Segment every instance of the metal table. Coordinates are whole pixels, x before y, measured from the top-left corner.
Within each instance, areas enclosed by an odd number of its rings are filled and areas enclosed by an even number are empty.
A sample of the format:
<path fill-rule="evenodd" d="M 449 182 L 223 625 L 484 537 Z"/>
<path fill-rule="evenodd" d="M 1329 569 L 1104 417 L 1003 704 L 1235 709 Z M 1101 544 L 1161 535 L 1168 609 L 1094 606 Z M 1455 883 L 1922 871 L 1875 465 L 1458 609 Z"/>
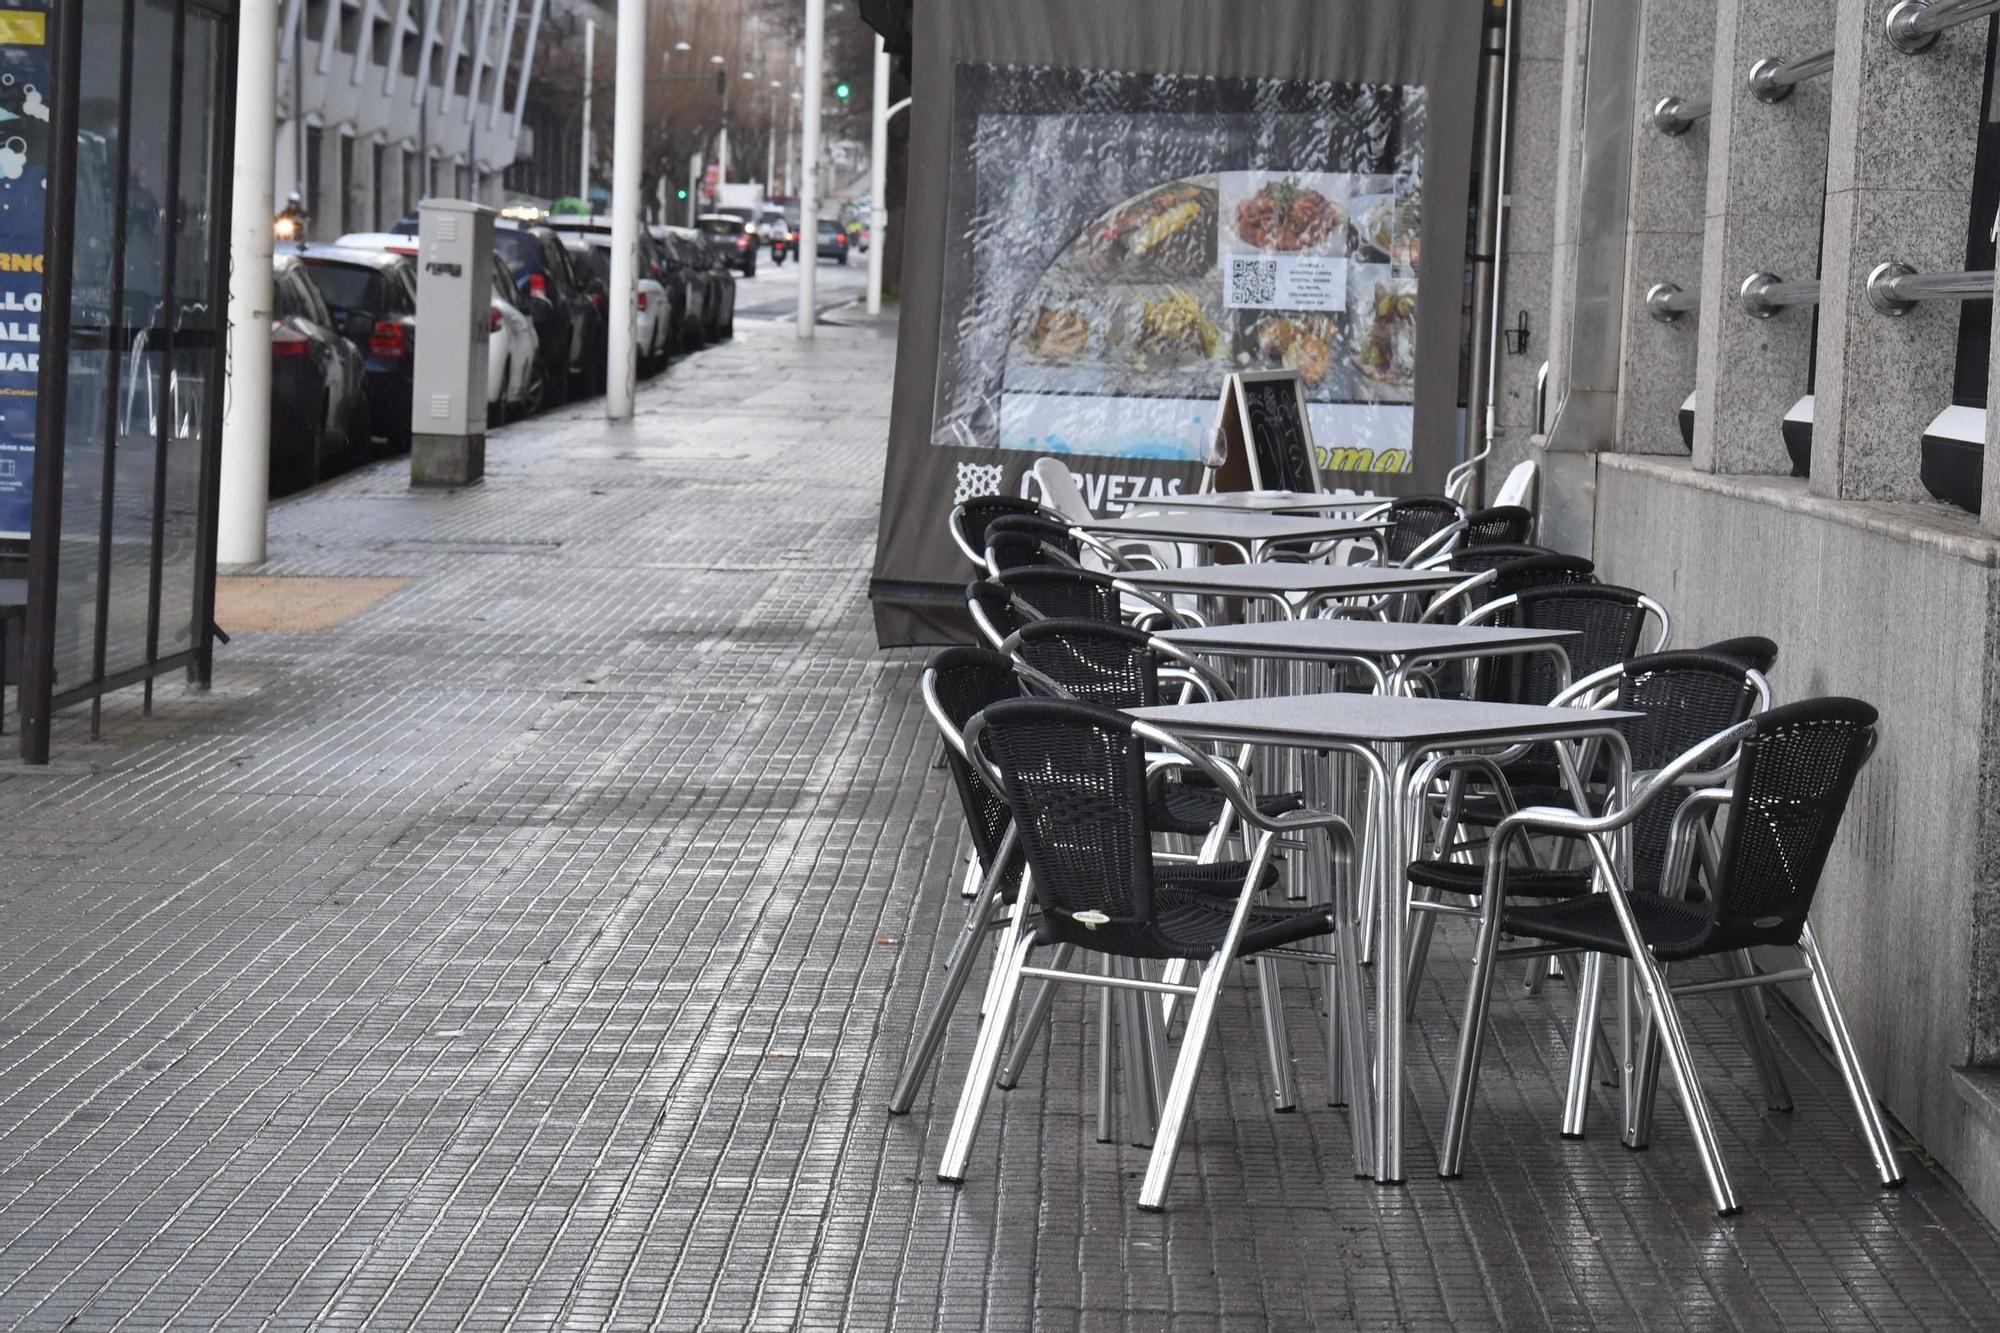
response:
<path fill-rule="evenodd" d="M 1285 620 L 1309 615 L 1324 603 L 1333 600 L 1441 590 L 1455 586 L 1467 577 L 1463 572 L 1440 569 L 1410 569 L 1283 562 L 1263 562 L 1252 564 L 1209 565 L 1167 570 L 1132 571 L 1117 575 L 1117 581 L 1150 593 L 1186 593 L 1216 597 L 1239 597 L 1271 604 Z"/>
<path fill-rule="evenodd" d="M 1376 881 L 1381 906 L 1375 962 L 1375 1058 L 1372 1072 L 1365 1061 L 1346 1059 L 1349 1083 L 1372 1079 L 1373 1173 L 1379 1184 L 1403 1181 L 1403 1002 L 1408 894 L 1406 867 L 1419 851 L 1413 843 L 1418 829 L 1409 787 L 1421 762 L 1437 752 L 1562 740 L 1601 739 L 1619 798 L 1629 788 L 1629 753 L 1617 723 L 1640 715 L 1629 711 L 1475 702 L 1356 693 L 1329 693 L 1132 709 L 1133 716 L 1188 739 L 1357 754 L 1371 774 L 1373 811 L 1363 859 Z M 1330 1063 L 1343 1059 L 1333 1045 L 1358 1016 L 1346 1013 L 1329 1023 Z M 1364 1096 L 1354 1098 L 1356 1137 L 1362 1138 Z M 1346 926 L 1360 922 L 1361 915 L 1344 904 L 1339 918 Z"/>
<path fill-rule="evenodd" d="M 1347 495 L 1279 490 L 1234 491 L 1155 497 L 1131 503 L 1128 512 L 1222 509 L 1277 514 L 1319 514 L 1379 508 L 1391 502 L 1392 497 Z"/>
<path fill-rule="evenodd" d="M 1313 618 L 1238 625 L 1234 624 L 1164 631 L 1158 637 L 1182 649 L 1210 656 L 1240 658 L 1274 658 L 1353 665 L 1370 674 L 1378 692 L 1385 691 L 1415 665 L 1425 662 L 1540 652 L 1561 655 L 1568 664 L 1560 643 L 1576 634 L 1570 630 Z M 1384 672 L 1383 662 L 1394 662 L 1393 671 Z"/>
<path fill-rule="evenodd" d="M 1246 561 L 1256 561 L 1270 545 L 1375 536 L 1386 524 L 1380 521 L 1251 512 L 1217 508 L 1171 512 L 1135 512 L 1074 525 L 1084 531 L 1105 538 L 1167 541 L 1227 548 L 1235 551 Z"/>

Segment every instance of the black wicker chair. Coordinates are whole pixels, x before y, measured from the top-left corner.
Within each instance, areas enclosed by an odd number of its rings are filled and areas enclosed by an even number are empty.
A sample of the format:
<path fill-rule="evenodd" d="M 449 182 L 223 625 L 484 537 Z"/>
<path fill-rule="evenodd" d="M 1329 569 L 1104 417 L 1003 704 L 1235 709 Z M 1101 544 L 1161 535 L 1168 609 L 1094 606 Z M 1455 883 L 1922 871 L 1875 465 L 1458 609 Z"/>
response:
<path fill-rule="evenodd" d="M 1608 693 L 1600 705 L 1641 714 L 1621 725 L 1633 772 L 1653 772 L 1713 736 L 1740 724 L 1756 710 L 1769 706 L 1769 689 L 1761 675 L 1740 662 L 1702 652 L 1669 652 L 1634 658 L 1576 683 L 1567 694 L 1584 700 Z M 1483 891 L 1484 866 L 1434 857 L 1410 863 L 1406 875 L 1416 888 L 1412 905 L 1418 916 L 1410 935 L 1409 999 L 1412 1004 L 1422 977 L 1437 914 L 1465 914 L 1467 909 L 1440 904 L 1440 892 L 1471 898 Z M 1434 780 L 1456 772 L 1480 773 L 1491 783 L 1499 809 L 1485 812 L 1487 823 L 1524 806 L 1578 808 L 1576 797 L 1565 784 L 1535 785 L 1505 781 L 1504 769 L 1490 759 L 1452 757 L 1438 761 L 1427 776 Z M 1631 848 L 1634 887 L 1647 892 L 1659 892 L 1674 818 L 1690 789 L 1663 792 L 1633 824 Z M 1509 892 L 1517 896 L 1559 899 L 1584 896 L 1592 890 L 1593 872 L 1589 866 L 1520 865 L 1510 868 Z M 1610 768 L 1600 763 L 1591 773 L 1588 794 L 1608 790 Z M 1782 1100 L 1781 1085 L 1772 1089 L 1773 1100 Z"/>
<path fill-rule="evenodd" d="M 1006 802 L 971 770 L 964 749 L 963 730 L 975 715 L 993 703 L 1021 697 L 1022 689 L 1011 659 L 1000 653 L 969 647 L 951 647 L 936 653 L 926 665 L 920 683 L 925 706 L 943 741 L 946 761 L 967 827 L 972 851 L 967 867 L 967 877 L 977 876 L 978 890 L 948 957 L 943 989 L 912 1044 L 888 1105 L 892 1115 L 908 1113 L 927 1070 L 933 1065 L 950 1020 L 976 964 L 980 943 L 1016 899 L 1023 865 Z"/>
<path fill-rule="evenodd" d="M 987 568 L 985 555 L 987 530 L 994 522 L 1003 517 L 1026 516 L 1056 519 L 1056 515 L 1043 506 L 1021 497 L 993 495 L 968 499 L 954 506 L 948 517 L 948 528 L 954 543 L 973 564 L 983 571 Z"/>
<path fill-rule="evenodd" d="M 1773 640 L 1762 636 L 1741 636 L 1718 641 L 1704 646 L 1697 651 L 1739 660 L 1758 672 L 1769 675 L 1774 668 L 1779 648 Z"/>
<path fill-rule="evenodd" d="M 1122 594 L 1109 577 L 1091 571 L 1050 566 L 1022 566 L 1006 570 L 994 581 L 1034 611 L 1041 618 L 1090 620 L 1108 624 L 1121 624 L 1123 619 Z"/>
<path fill-rule="evenodd" d="M 1156 1097 L 1165 1062 L 1165 1024 L 1152 991 L 1163 989 L 1192 1001 L 1140 1196 L 1141 1209 L 1162 1209 L 1185 1120 L 1222 989 L 1237 961 L 1335 933 L 1335 909 L 1259 906 L 1255 900 L 1274 881 L 1273 834 L 1325 830 L 1333 840 L 1337 867 L 1351 863 L 1352 844 L 1338 816 L 1300 811 L 1269 819 L 1250 802 L 1233 772 L 1123 713 L 1070 700 L 1029 699 L 997 703 L 977 717 L 965 736 L 970 753 L 1007 799 L 1032 876 L 1030 886 L 1019 895 L 992 1005 L 984 1020 L 938 1173 L 940 1181 L 961 1182 L 1025 976 L 1090 984 L 1136 996 L 1143 1013 L 1137 1084 Z M 1252 859 L 1224 867 L 1155 861 L 1146 795 L 1149 754 L 1167 752 L 1200 770 L 1261 830 Z M 1027 966 L 1036 946 L 1066 947 L 1096 955 L 1103 970 L 1096 974 Z M 1199 985 L 1144 980 L 1141 960 L 1185 960 L 1202 966 Z"/>
<path fill-rule="evenodd" d="M 1381 538 L 1381 563 L 1394 566 L 1408 565 L 1448 551 L 1463 531 L 1464 511 L 1456 502 L 1441 496 L 1417 496 L 1395 500 L 1382 512 L 1389 523 Z"/>
<path fill-rule="evenodd" d="M 1043 619 L 1022 626 L 1002 647 L 1024 670 L 1030 682 L 1045 692 L 1116 709 L 1151 707 L 1165 702 L 1160 685 L 1162 671 L 1172 672 L 1184 688 L 1209 699 L 1232 697 L 1226 683 L 1189 658 L 1169 652 L 1161 641 L 1136 629 L 1096 621 Z M 1157 773 L 1149 782 L 1149 823 L 1156 831 L 1199 838 L 1212 838 L 1230 807 L 1220 792 L 1196 775 L 1177 771 Z M 1270 816 L 1299 808 L 1302 802 L 1297 792 L 1260 796 L 1259 809 Z"/>
<path fill-rule="evenodd" d="M 1424 622 L 1460 621 L 1489 602 L 1519 593 L 1530 587 L 1595 582 L 1594 564 L 1586 558 L 1566 556 L 1539 546 L 1496 544 L 1476 547 L 1460 547 L 1453 552 L 1449 568 L 1464 576 L 1459 583 L 1434 595 L 1419 617 Z"/>
<path fill-rule="evenodd" d="M 1490 506 L 1473 512 L 1466 517 L 1466 529 L 1460 545 L 1466 548 L 1504 544 L 1515 545 L 1528 542 L 1534 533 L 1535 514 L 1522 506 Z"/>
<path fill-rule="evenodd" d="M 1017 514 L 996 519 L 986 529 L 986 564 L 989 575 L 994 576 L 1014 568 L 1054 566 L 1073 569 L 1082 567 L 1083 543 L 1062 523 L 1045 518 Z"/>
<path fill-rule="evenodd" d="M 996 580 L 982 579 L 968 583 L 967 593 L 968 610 L 977 630 L 990 647 L 996 650 L 1023 625 L 1041 617 L 1033 608 L 1015 596 L 1008 587 Z"/>
<path fill-rule="evenodd" d="M 1854 783 L 1876 742 L 1877 710 L 1858 700 L 1831 697 L 1774 708 L 1701 744 L 1662 769 L 1623 806 L 1597 819 L 1545 809 L 1520 811 L 1499 825 L 1484 887 L 1480 934 L 1465 1009 L 1440 1162 L 1441 1176 L 1460 1175 L 1471 1099 L 1474 1095 L 1495 961 L 1581 950 L 1592 956 L 1580 999 L 1593 1011 L 1602 957 L 1629 958 L 1650 1020 L 1628 1088 L 1625 1139 L 1634 1148 L 1647 1142 L 1661 1058 L 1672 1066 L 1678 1094 L 1719 1213 L 1730 1216 L 1738 1210 L 1673 995 L 1804 980 L 1810 984 L 1880 1182 L 1890 1188 L 1903 1182 L 1902 1171 L 1807 918 Z M 1601 872 L 1614 883 L 1610 891 L 1539 905 L 1511 905 L 1512 868 L 1503 853 L 1506 841 L 1539 830 L 1585 837 Z M 1706 777 L 1695 770 L 1733 752 L 1737 755 L 1730 783 L 1680 795 L 1660 893 L 1635 892 L 1620 879 L 1603 837 L 1645 817 L 1651 805 Z M 1721 847 L 1700 902 L 1680 896 L 1690 879 L 1701 815 L 1724 807 Z M 1726 964 L 1724 982 L 1670 983 L 1667 969 L 1710 957 Z M 1747 963 L 1747 949 L 1775 947 L 1797 949 L 1799 968 L 1759 974 Z M 1504 951 L 1497 948 L 1502 935 L 1534 943 Z M 1582 1027 L 1585 1043 L 1595 1040 L 1595 1018 Z"/>

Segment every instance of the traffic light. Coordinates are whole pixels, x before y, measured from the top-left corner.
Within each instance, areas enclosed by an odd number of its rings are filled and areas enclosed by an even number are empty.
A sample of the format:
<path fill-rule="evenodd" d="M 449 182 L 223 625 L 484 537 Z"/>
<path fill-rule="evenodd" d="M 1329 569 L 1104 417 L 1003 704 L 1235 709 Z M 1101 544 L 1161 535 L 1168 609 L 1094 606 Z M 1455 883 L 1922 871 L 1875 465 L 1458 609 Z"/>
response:
<path fill-rule="evenodd" d="M 677 191 L 677 199 L 683 201 L 687 200 L 688 194 L 686 189 L 682 188 Z"/>
<path fill-rule="evenodd" d="M 850 97 L 851 91 L 851 87 L 848 82 L 842 81 L 837 84 L 834 91 L 837 98 L 844 101 Z"/>

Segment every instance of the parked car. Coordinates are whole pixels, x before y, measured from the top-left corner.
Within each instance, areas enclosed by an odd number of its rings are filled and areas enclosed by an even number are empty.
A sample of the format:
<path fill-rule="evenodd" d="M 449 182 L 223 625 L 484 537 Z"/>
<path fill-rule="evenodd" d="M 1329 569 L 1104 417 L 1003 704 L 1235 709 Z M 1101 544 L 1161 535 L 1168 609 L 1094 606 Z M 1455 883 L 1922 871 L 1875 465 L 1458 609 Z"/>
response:
<path fill-rule="evenodd" d="M 488 351 L 488 421 L 494 425 L 539 411 L 546 381 L 533 322 L 524 312 L 503 259 L 496 250 L 492 257 L 492 267 L 497 278 L 491 298 L 491 321 Z M 400 232 L 374 232 L 343 235 L 336 243 L 339 247 L 383 250 L 415 258 L 418 247 L 414 235 Z"/>
<path fill-rule="evenodd" d="M 665 363 L 671 351 L 672 314 L 667 291 L 658 274 L 658 258 L 651 236 L 641 227 L 638 238 L 638 274 L 636 282 L 636 338 L 638 369 L 641 375 L 652 374 Z M 572 263 L 587 266 L 608 293 L 612 228 L 609 217 L 564 217 L 550 219 L 550 226 L 561 235 L 571 254 Z"/>
<path fill-rule="evenodd" d="M 545 378 L 545 405 L 556 406 L 590 389 L 598 363 L 591 360 L 604 324 L 598 307 L 590 300 L 557 233 L 546 227 L 502 219 L 495 225 L 495 247 L 507 264 L 518 294 L 518 306 L 534 320 Z"/>
<path fill-rule="evenodd" d="M 335 326 L 332 315 L 295 253 L 274 254 L 274 300 L 272 334 L 270 487 L 275 494 L 300 489 L 366 459 L 368 448 L 364 358 Z"/>
<path fill-rule="evenodd" d="M 488 422 L 495 425 L 532 415 L 541 409 L 547 379 L 539 351 L 539 342 L 532 318 L 518 303 L 520 298 L 505 261 L 497 252 L 491 257 L 492 287 L 488 355 Z"/>
<path fill-rule="evenodd" d="M 697 217 L 697 227 L 713 251 L 723 258 L 725 263 L 741 272 L 744 277 L 754 277 L 757 264 L 756 239 L 744 219 L 730 214 L 710 213 Z"/>
<path fill-rule="evenodd" d="M 850 243 L 848 231 L 840 222 L 829 219 L 820 219 L 817 224 L 817 239 L 816 254 L 819 259 L 834 259 L 841 265 L 848 265 Z"/>
<path fill-rule="evenodd" d="M 648 228 L 655 264 L 655 276 L 666 291 L 669 309 L 668 340 L 672 351 L 683 351 L 698 347 L 706 340 L 705 311 L 706 283 L 683 256 L 678 242 L 665 226 L 656 224 Z"/>
<path fill-rule="evenodd" d="M 788 254 L 796 254 L 796 230 L 780 209 L 766 208 L 759 220 L 759 228 L 763 241 L 771 251 L 773 262 L 781 266 Z"/>
<path fill-rule="evenodd" d="M 710 299 L 707 307 L 706 336 L 711 341 L 732 338 L 736 290 L 735 278 L 728 264 L 704 234 L 693 228 L 668 228 L 679 242 L 690 263 L 705 273 L 710 291 Z"/>
<path fill-rule="evenodd" d="M 371 435 L 386 440 L 392 453 L 409 447 L 414 355 L 416 272 L 413 257 L 396 251 L 337 246 L 302 247 L 299 258 L 341 333 L 365 356 L 365 391 Z"/>

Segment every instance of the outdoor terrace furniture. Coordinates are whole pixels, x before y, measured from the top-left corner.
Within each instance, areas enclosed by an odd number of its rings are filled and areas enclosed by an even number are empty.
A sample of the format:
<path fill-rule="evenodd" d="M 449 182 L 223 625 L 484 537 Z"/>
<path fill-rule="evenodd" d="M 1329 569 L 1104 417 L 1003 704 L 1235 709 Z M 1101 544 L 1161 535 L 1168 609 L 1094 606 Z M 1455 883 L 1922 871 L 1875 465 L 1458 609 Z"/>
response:
<path fill-rule="evenodd" d="M 1373 1060 L 1364 1058 L 1360 1023 L 1364 1008 L 1349 987 L 1359 982 L 1359 966 L 1336 966 L 1339 999 L 1329 1029 L 1328 1076 L 1333 1100 L 1350 1105 L 1356 1168 L 1385 1183 L 1403 1180 L 1404 1067 L 1402 1007 L 1407 887 L 1404 870 L 1416 828 L 1415 787 L 1418 772 L 1433 754 L 1532 742 L 1597 739 L 1604 746 L 1614 781 L 1625 773 L 1625 744 L 1617 725 L 1632 714 L 1620 710 L 1546 707 L 1359 693 L 1322 693 L 1271 698 L 1226 700 L 1135 710 L 1132 716 L 1187 743 L 1202 742 L 1285 747 L 1302 751 L 1308 761 L 1327 764 L 1343 756 L 1354 758 L 1367 774 L 1370 858 L 1360 888 L 1381 906 L 1371 914 L 1361 902 L 1339 904 L 1342 923 L 1374 922 L 1379 933 L 1370 978 L 1375 988 Z M 1346 886 L 1329 868 L 1308 865 L 1308 880 Z"/>
<path fill-rule="evenodd" d="M 1774 668 L 1779 649 L 1773 640 L 1762 636 L 1741 636 L 1718 641 L 1704 646 L 1696 651 L 1737 659 L 1767 676 Z"/>
<path fill-rule="evenodd" d="M 985 938 L 1018 893 L 1023 865 L 1007 805 L 992 788 L 973 774 L 967 762 L 962 735 L 964 727 L 981 709 L 1000 700 L 1020 697 L 1022 690 L 1010 659 L 1000 653 L 969 647 L 952 647 L 937 652 L 925 666 L 920 686 L 926 710 L 938 729 L 971 844 L 966 877 L 977 880 L 977 891 L 947 959 L 944 987 L 908 1053 L 888 1106 L 892 1114 L 908 1113 L 923 1078 L 935 1060 L 949 1022 L 975 966 Z"/>
<path fill-rule="evenodd" d="M 1485 508 L 1467 515 L 1462 545 L 1467 548 L 1501 544 L 1517 545 L 1529 541 L 1534 530 L 1535 514 L 1524 507 L 1509 505 Z"/>
<path fill-rule="evenodd" d="M 1418 496 L 1399 499 L 1388 504 L 1382 514 L 1388 524 L 1381 543 L 1381 560 L 1384 564 L 1408 567 L 1450 549 L 1464 532 L 1465 512 L 1459 503 L 1441 496 Z"/>
<path fill-rule="evenodd" d="M 1067 525 L 1044 516 L 1016 514 L 999 517 L 986 527 L 984 564 L 989 574 L 996 576 L 1008 569 L 1039 566 L 1053 566 L 1076 569 L 1082 568 L 1083 542 Z"/>
<path fill-rule="evenodd" d="M 1255 898 L 1275 882 L 1274 835 L 1324 837 L 1340 867 L 1352 862 L 1352 840 L 1342 819 L 1327 812 L 1293 810 L 1273 817 L 1260 811 L 1231 767 L 1120 712 L 1070 700 L 1032 699 L 997 703 L 976 716 L 965 735 L 967 753 L 1008 801 L 1031 872 L 1007 925 L 998 976 L 937 1173 L 941 1182 L 961 1182 L 1025 978 L 1094 985 L 1132 996 L 1141 1019 L 1125 1026 L 1127 1090 L 1159 1105 L 1158 1127 L 1138 1203 L 1149 1212 L 1163 1208 L 1187 1113 L 1223 988 L 1240 959 L 1256 958 L 1265 972 L 1269 955 L 1335 932 L 1334 908 L 1259 906 Z M 1223 794 L 1243 821 L 1259 830 L 1248 862 L 1200 866 L 1155 860 L 1145 790 L 1158 753 L 1200 773 Z M 1160 993 L 1192 1000 L 1179 1051 L 1169 1060 Z M 1142 964 L 1172 959 L 1200 966 L 1199 984 L 1150 980 Z M 1096 962 L 1098 972 L 1071 970 L 1056 952 L 1045 967 L 1029 965 L 1035 948 L 1066 949 Z M 1104 1119 L 1111 1040 L 1100 1021 L 1100 1122 Z M 1283 1041 L 1282 1014 L 1269 1014 L 1267 1040 Z"/>
<path fill-rule="evenodd" d="M 994 579 L 980 579 L 967 584 L 968 611 L 980 636 L 988 645 L 997 650 L 1009 635 L 1031 620 L 1039 618 L 1039 613 L 1013 593 L 1007 586 Z"/>
<path fill-rule="evenodd" d="M 1641 1148 L 1648 1140 L 1660 1061 L 1668 1063 L 1719 1214 L 1739 1211 L 1678 1011 L 1676 996 L 1717 994 L 1792 981 L 1809 982 L 1881 1185 L 1898 1186 L 1904 1177 L 1807 918 L 1857 775 L 1875 746 L 1877 711 L 1859 700 L 1829 697 L 1774 708 L 1706 740 L 1666 765 L 1600 817 L 1542 807 L 1509 814 L 1496 829 L 1485 874 L 1479 936 L 1466 998 L 1439 1168 L 1447 1179 L 1461 1174 L 1496 961 L 1577 950 L 1629 960 L 1648 1022 L 1624 1091 L 1624 1142 Z M 1515 838 L 1540 830 L 1584 838 L 1608 891 L 1523 907 L 1510 901 L 1511 864 L 1504 851 Z M 1669 798 L 1680 803 L 1671 820 L 1658 892 L 1642 892 L 1620 863 L 1615 838 Z M 1749 948 L 1796 949 L 1798 968 L 1758 974 L 1746 958 Z M 1703 822 L 1722 811 L 1721 844 L 1712 863 L 1698 866 Z M 1707 958 L 1721 962 L 1721 976 L 1691 980 L 1688 965 Z M 1732 775 L 1701 773 L 1734 752 Z M 1582 1025 L 1582 1044 L 1595 1041 L 1595 1021 Z M 1582 1003 L 1596 1006 L 1587 970 Z M 1531 943 L 1502 950 L 1501 935 Z M 1572 1064 L 1588 1065 L 1589 1051 L 1577 1051 Z M 1704 891 L 1698 900 L 1682 893 L 1695 883 Z"/>
<path fill-rule="evenodd" d="M 954 505 L 948 516 L 948 529 L 954 542 L 969 561 L 982 570 L 986 569 L 987 529 L 999 518 L 1019 515 L 1051 516 L 1042 506 L 1024 498 L 1001 495 L 973 497 Z"/>

